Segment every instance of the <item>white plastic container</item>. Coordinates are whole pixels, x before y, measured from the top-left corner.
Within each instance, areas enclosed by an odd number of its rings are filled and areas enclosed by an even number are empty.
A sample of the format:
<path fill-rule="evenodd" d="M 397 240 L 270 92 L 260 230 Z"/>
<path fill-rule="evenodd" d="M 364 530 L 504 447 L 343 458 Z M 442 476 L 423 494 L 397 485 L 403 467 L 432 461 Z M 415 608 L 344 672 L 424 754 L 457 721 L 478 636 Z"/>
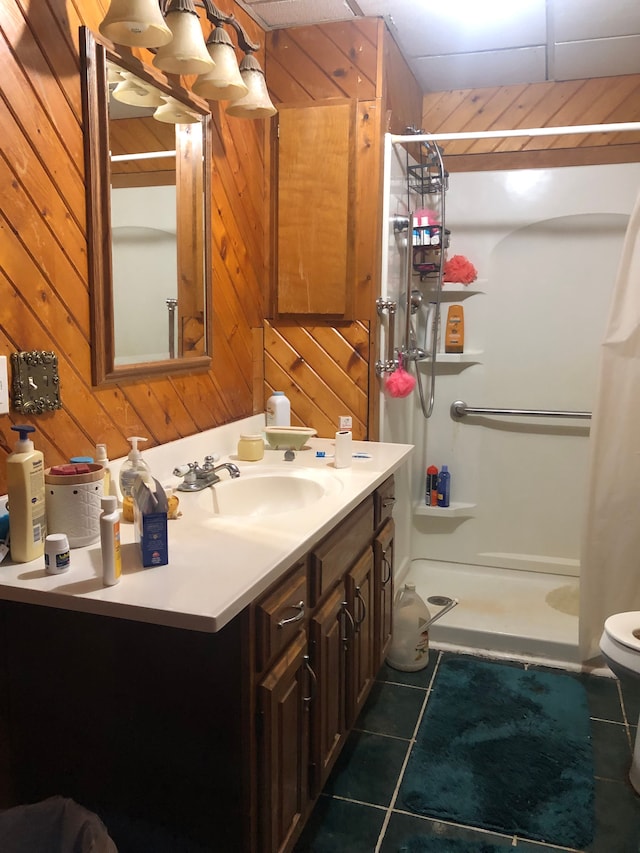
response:
<path fill-rule="evenodd" d="M 10 428 L 20 434 L 14 450 L 7 458 L 7 483 L 10 537 L 10 553 L 12 561 L 21 563 L 31 561 L 43 556 L 46 533 L 46 519 L 44 465 L 44 458 L 42 452 L 34 448 L 34 443 L 26 437 L 36 429 L 31 426 L 17 425 Z"/>
<path fill-rule="evenodd" d="M 122 565 L 121 560 L 120 521 L 120 513 L 116 496 L 107 495 L 101 499 L 100 532 L 101 551 L 103 570 L 103 583 L 107 586 L 115 585 L 120 581 Z"/>
<path fill-rule="evenodd" d="M 427 627 L 431 620 L 431 616 L 428 606 L 416 592 L 414 583 L 406 583 L 396 598 L 393 611 L 392 632 L 392 641 L 386 659 L 387 664 L 393 668 L 403 671 L 416 671 L 428 666 L 428 632 Z"/>
<path fill-rule="evenodd" d="M 237 455 L 239 460 L 244 461 L 260 461 L 264 456 L 264 440 L 261 434 L 241 434 L 237 446 Z"/>
<path fill-rule="evenodd" d="M 104 469 L 103 494 L 106 496 L 112 494 L 112 478 L 110 466 L 110 462 L 108 458 L 106 444 L 98 443 L 96 446 L 95 461 L 101 465 Z"/>
<path fill-rule="evenodd" d="M 266 426 L 291 426 L 291 411 L 290 402 L 283 391 L 274 391 L 271 397 L 267 400 L 266 409 Z"/>
<path fill-rule="evenodd" d="M 70 545 L 67 535 L 62 533 L 53 533 L 46 536 L 44 553 L 45 559 L 45 570 L 47 574 L 60 574 L 69 570 L 70 564 Z"/>

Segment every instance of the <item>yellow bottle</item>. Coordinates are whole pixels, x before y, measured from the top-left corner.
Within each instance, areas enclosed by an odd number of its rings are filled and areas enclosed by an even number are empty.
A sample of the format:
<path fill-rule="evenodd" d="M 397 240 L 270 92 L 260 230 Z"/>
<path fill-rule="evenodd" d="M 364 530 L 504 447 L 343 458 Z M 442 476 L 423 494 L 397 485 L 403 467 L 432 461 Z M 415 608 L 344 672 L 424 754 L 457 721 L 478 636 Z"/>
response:
<path fill-rule="evenodd" d="M 42 452 L 34 449 L 34 443 L 26 437 L 36 429 L 31 426 L 17 425 L 10 428 L 20 433 L 20 439 L 16 442 L 14 452 L 7 457 L 7 484 L 9 519 L 10 549 L 11 559 L 15 562 L 28 562 L 43 556 L 46 534 L 46 519 L 44 469 L 44 458 Z"/>
<path fill-rule="evenodd" d="M 464 350 L 464 317 L 462 305 L 451 305 L 448 310 L 445 337 L 445 353 L 462 353 Z"/>

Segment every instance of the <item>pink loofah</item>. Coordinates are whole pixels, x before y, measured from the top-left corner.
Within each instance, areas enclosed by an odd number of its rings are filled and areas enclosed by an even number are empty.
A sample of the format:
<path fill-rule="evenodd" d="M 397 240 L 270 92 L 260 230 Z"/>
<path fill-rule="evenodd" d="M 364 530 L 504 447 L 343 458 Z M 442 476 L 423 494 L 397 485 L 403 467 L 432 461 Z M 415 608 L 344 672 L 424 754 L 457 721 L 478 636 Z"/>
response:
<path fill-rule="evenodd" d="M 473 264 L 464 256 L 460 255 L 454 255 L 445 262 L 444 273 L 444 280 L 448 282 L 457 283 L 468 285 L 477 279 L 477 271 Z"/>
<path fill-rule="evenodd" d="M 385 379 L 385 390 L 390 396 L 399 398 L 408 396 L 414 388 L 417 380 L 403 368 L 402 361 L 402 356 L 399 356 L 399 367 Z"/>

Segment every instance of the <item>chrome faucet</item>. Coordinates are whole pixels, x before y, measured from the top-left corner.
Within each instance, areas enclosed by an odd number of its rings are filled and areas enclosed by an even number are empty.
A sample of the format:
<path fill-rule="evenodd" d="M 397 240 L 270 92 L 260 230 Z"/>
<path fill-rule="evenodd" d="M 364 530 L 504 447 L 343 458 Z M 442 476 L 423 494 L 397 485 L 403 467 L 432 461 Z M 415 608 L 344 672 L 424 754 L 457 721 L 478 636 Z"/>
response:
<path fill-rule="evenodd" d="M 184 481 L 176 488 L 181 491 L 200 491 L 221 481 L 217 472 L 224 469 L 228 470 L 230 477 L 234 479 L 240 477 L 240 471 L 237 465 L 230 462 L 226 462 L 216 466 L 214 463 L 214 456 L 206 456 L 201 467 L 197 462 L 189 463 L 185 466 L 176 467 L 173 472 L 174 476 L 182 476 Z"/>

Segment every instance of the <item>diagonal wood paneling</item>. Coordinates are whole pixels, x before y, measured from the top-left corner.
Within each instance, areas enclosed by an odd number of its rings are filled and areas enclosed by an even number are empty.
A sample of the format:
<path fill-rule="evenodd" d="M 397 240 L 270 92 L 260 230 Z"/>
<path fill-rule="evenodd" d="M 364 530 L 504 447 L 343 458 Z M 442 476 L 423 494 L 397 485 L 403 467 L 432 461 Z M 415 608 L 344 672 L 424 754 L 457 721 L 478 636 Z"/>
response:
<path fill-rule="evenodd" d="M 266 122 L 228 119 L 217 104 L 211 106 L 214 119 L 212 264 L 214 287 L 214 369 L 178 378 L 164 376 L 97 389 L 91 387 L 83 143 L 77 26 L 84 23 L 95 31 L 110 4 L 106 0 L 2 0 L 0 7 L 0 59 L 4 71 L 0 86 L 0 117 L 3 127 L 0 155 L 0 352 L 51 348 L 58 354 L 63 410 L 29 419 L 15 412 L 0 418 L 0 494 L 6 490 L 4 459 L 16 440 L 9 428 L 13 422 L 32 422 L 37 428 L 37 446 L 44 450 L 47 464 L 61 463 L 72 455 L 91 452 L 96 442 L 105 441 L 112 458 L 127 453 L 127 435 L 148 435 L 150 445 L 171 440 L 242 417 L 262 408 L 262 398 L 256 399 L 256 365 L 262 365 L 261 333 L 263 292 L 267 266 L 268 203 Z M 264 34 L 232 0 L 225 0 L 225 10 L 236 14 L 254 40 L 264 44 Z M 265 63 L 264 49 L 258 52 L 259 61 Z"/>
<path fill-rule="evenodd" d="M 433 93 L 424 96 L 422 126 L 430 132 L 457 132 L 473 130 L 509 129 L 565 126 L 633 121 L 640 121 L 640 74 L 615 77 Z M 452 141 L 442 143 L 449 171 L 489 168 L 507 168 L 613 162 L 636 160 L 640 157 L 640 132 L 608 134 L 599 133 Z"/>

